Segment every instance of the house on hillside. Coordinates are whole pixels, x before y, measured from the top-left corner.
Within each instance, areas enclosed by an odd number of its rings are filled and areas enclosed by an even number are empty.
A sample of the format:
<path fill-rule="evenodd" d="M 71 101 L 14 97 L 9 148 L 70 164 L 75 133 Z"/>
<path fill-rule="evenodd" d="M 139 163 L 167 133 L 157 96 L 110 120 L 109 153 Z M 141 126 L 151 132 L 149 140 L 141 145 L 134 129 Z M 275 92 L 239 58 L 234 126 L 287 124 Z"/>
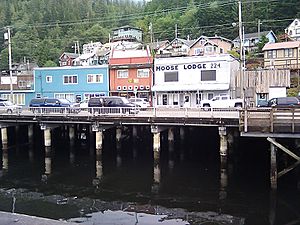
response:
<path fill-rule="evenodd" d="M 254 33 L 250 33 L 244 34 L 244 38 L 243 45 L 244 49 L 249 52 L 255 52 L 257 49 L 257 45 L 262 37 L 264 36 L 269 40 L 268 43 L 275 43 L 277 40 L 277 38 L 273 31 L 272 30 L 270 31 L 265 31 Z M 233 40 L 234 46 L 236 48 L 240 48 L 240 38 L 238 37 Z"/>
<path fill-rule="evenodd" d="M 167 43 L 166 47 L 157 52 L 156 57 L 171 57 L 188 56 L 189 54 L 190 48 L 192 44 L 193 44 L 195 40 L 187 40 L 179 38 L 176 38 L 168 44 Z"/>
<path fill-rule="evenodd" d="M 194 56 L 199 55 L 197 56 L 211 55 L 227 53 L 232 49 L 233 43 L 231 40 L 218 36 L 211 37 L 201 36 L 199 38 L 195 40 L 193 44 L 190 47 L 189 56 Z"/>
<path fill-rule="evenodd" d="M 265 68 L 288 69 L 292 69 L 299 70 L 300 68 L 300 41 L 294 41 L 292 42 L 268 43 L 263 47 L 264 57 L 264 66 Z"/>
<path fill-rule="evenodd" d="M 138 42 L 142 42 L 143 35 L 143 31 L 141 29 L 127 25 L 127 26 L 120 27 L 112 30 L 112 34 L 111 39 L 112 42 L 119 41 L 123 41 Z"/>
<path fill-rule="evenodd" d="M 239 68 L 239 62 L 229 54 L 219 54 L 221 55 L 207 56 L 194 56 L 180 57 L 160 58 L 156 58 L 154 64 L 154 83 L 152 89 L 154 95 L 153 106 L 191 107 L 195 107 L 199 106 L 202 99 L 211 99 L 216 95 L 233 93 L 234 87 L 230 86 L 233 74 L 236 74 Z"/>
<path fill-rule="evenodd" d="M 285 33 L 293 40 L 296 41 L 300 41 L 300 19 L 296 19 L 285 29 Z"/>
<path fill-rule="evenodd" d="M 169 45 L 170 42 L 167 40 L 163 40 L 165 41 L 156 41 L 152 43 L 150 43 L 148 44 L 150 48 L 151 51 L 155 53 L 159 53 L 158 54 L 161 52 L 162 54 L 163 49 L 168 45 Z"/>
<path fill-rule="evenodd" d="M 121 96 L 130 97 L 134 96 L 146 98 L 151 102 L 151 89 L 153 76 L 152 72 L 153 60 L 149 48 L 144 49 L 136 50 L 120 50 L 114 49 L 112 50 L 109 58 L 110 88 L 110 94 L 114 96 Z"/>
<path fill-rule="evenodd" d="M 10 99 L 11 91 L 12 93 L 12 101 L 16 104 L 21 105 L 25 105 L 25 104 L 27 100 L 27 95 L 34 92 L 34 84 L 33 69 L 37 67 L 38 67 L 36 63 L 30 63 L 26 63 L 14 64 L 13 66 L 12 79 L 10 79 L 10 76 L 9 71 L 1 71 L 0 74 L 0 97 L 6 99 Z M 12 91 L 11 89 L 12 86 Z"/>
<path fill-rule="evenodd" d="M 64 52 L 59 58 L 59 64 L 61 67 L 66 66 L 71 66 L 73 65 L 73 61 L 79 56 L 79 54 L 73 53 Z"/>
<path fill-rule="evenodd" d="M 93 53 L 87 53 L 79 55 L 76 59 L 73 60 L 73 66 L 87 66 L 98 65 L 98 58 L 96 54 L 96 52 L 91 52 Z"/>
<path fill-rule="evenodd" d="M 83 46 L 82 50 L 83 54 L 89 53 L 93 53 L 102 48 L 102 46 L 103 46 L 101 42 L 91 42 L 89 43 L 83 44 Z"/>
<path fill-rule="evenodd" d="M 70 100 L 72 102 L 79 102 L 80 100 L 87 99 L 98 96 L 107 95 L 109 94 L 109 86 L 108 69 L 108 65 L 99 65 L 95 66 L 84 66 L 70 67 L 50 67 L 38 68 L 34 69 L 34 93 L 31 94 L 29 99 L 36 97 L 63 98 Z M 26 102 L 27 105 L 29 102 Z"/>

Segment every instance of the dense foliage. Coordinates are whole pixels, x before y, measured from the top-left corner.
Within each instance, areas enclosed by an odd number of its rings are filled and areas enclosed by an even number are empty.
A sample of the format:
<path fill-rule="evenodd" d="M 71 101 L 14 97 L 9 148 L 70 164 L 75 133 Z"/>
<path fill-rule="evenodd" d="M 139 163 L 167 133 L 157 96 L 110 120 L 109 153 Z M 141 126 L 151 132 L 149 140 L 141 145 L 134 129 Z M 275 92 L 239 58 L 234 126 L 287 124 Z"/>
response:
<path fill-rule="evenodd" d="M 11 26 L 13 57 L 13 61 L 18 62 L 25 60 L 37 62 L 40 66 L 57 64 L 59 57 L 63 51 L 74 52 L 74 43 L 79 41 L 80 45 L 93 41 L 107 42 L 112 28 L 127 25 L 131 25 L 143 29 L 145 43 L 151 40 L 172 40 L 175 36 L 175 26 L 177 26 L 177 37 L 194 39 L 202 35 L 220 35 L 227 38 L 232 39 L 238 36 L 238 27 L 231 24 L 238 22 L 238 5 L 237 0 L 158 0 L 147 1 L 117 0 L 0 0 L 0 49 L 1 53 L 0 68 L 7 68 L 7 45 L 2 38 L 7 26 Z M 261 31 L 272 29 L 276 34 L 283 33 L 285 28 L 296 18 L 300 16 L 300 7 L 299 0 L 242 0 L 243 20 L 246 32 L 257 32 L 259 19 Z M 148 28 L 152 23 L 152 31 Z"/>

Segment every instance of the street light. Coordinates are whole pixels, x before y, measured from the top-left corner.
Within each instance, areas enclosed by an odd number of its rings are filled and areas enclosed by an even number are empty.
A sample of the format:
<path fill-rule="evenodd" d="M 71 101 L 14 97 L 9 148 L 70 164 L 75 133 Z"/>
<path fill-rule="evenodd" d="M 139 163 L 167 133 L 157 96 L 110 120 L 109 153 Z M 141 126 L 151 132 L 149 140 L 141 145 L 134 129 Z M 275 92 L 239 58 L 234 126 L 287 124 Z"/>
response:
<path fill-rule="evenodd" d="M 8 49 L 9 67 L 10 83 L 10 99 L 12 103 L 13 101 L 13 88 L 12 71 L 12 56 L 11 43 L 11 39 L 10 26 L 9 28 L 8 26 L 6 34 L 5 32 L 4 35 L 4 39 L 8 41 Z"/>

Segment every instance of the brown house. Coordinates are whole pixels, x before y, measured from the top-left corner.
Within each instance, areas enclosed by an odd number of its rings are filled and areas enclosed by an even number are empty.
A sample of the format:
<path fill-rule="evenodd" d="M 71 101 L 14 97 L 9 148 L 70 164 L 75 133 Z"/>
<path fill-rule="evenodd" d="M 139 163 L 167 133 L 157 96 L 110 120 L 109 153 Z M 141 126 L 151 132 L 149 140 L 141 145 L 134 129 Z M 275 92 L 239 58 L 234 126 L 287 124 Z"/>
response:
<path fill-rule="evenodd" d="M 300 41 L 292 41 L 294 42 L 290 42 L 270 43 L 266 44 L 262 50 L 263 50 L 264 54 L 264 67 L 267 68 L 282 68 L 294 70 L 299 70 L 300 68 Z"/>
<path fill-rule="evenodd" d="M 59 63 L 61 67 L 66 66 L 71 66 L 73 65 L 73 61 L 80 55 L 73 53 L 69 53 L 65 52 L 60 56 L 59 61 Z"/>

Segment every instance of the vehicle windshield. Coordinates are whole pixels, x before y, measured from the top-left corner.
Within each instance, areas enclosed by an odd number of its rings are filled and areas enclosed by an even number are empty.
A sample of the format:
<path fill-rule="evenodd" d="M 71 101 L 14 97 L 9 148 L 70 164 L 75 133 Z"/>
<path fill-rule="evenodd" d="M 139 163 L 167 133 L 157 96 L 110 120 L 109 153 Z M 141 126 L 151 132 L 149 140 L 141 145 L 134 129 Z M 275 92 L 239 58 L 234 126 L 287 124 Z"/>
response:
<path fill-rule="evenodd" d="M 124 103 L 126 104 L 130 103 L 128 99 L 124 97 L 122 97 Z"/>
<path fill-rule="evenodd" d="M 65 99 L 58 99 L 62 102 L 60 103 L 70 104 L 71 102 L 69 100 Z"/>
<path fill-rule="evenodd" d="M 5 101 L 4 103 L 6 106 L 10 106 L 15 105 L 13 103 L 9 101 Z"/>

